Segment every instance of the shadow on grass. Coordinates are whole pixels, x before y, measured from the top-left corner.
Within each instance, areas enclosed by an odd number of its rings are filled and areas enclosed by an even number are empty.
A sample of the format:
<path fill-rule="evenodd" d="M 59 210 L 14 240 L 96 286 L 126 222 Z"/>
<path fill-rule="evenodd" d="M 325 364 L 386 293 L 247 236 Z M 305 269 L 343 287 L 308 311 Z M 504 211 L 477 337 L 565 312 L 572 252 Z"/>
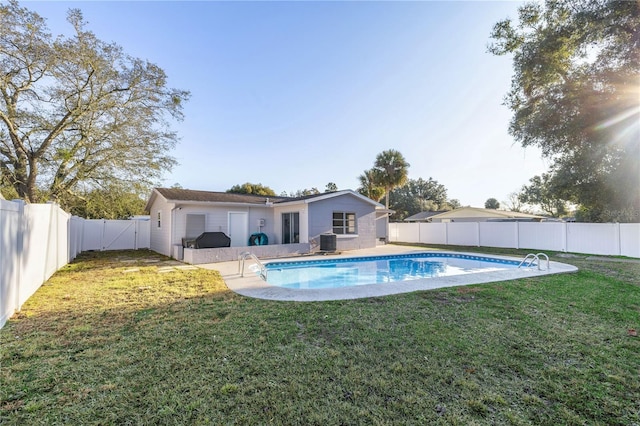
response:
<path fill-rule="evenodd" d="M 637 324 L 640 307 L 640 290 L 626 281 L 591 270 L 564 276 L 552 276 L 367 299 L 327 302 L 277 302 L 243 298 L 227 290 L 216 271 L 176 271 L 163 274 L 141 261 L 122 265 L 102 255 L 78 262 L 97 262 L 60 271 L 0 333 L 0 423 L 153 424 L 630 424 L 638 421 L 640 393 L 636 372 L 640 371 L 639 340 L 626 335 L 626 328 Z M 129 258 L 125 252 L 112 258 Z M 627 274 L 628 264 L 618 267 Z M 139 272 L 122 272 L 135 267 Z"/>

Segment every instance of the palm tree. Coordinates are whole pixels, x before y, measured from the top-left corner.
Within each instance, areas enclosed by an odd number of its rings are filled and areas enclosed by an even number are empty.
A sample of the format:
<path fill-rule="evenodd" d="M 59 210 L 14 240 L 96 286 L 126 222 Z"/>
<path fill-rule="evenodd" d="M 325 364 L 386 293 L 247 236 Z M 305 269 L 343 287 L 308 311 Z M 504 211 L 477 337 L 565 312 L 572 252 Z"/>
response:
<path fill-rule="evenodd" d="M 363 172 L 363 174 L 358 177 L 360 183 L 360 187 L 358 188 L 358 192 L 363 195 L 375 201 L 380 201 L 384 195 L 385 190 L 377 184 L 376 174 L 377 170 L 375 169 L 371 169 Z"/>
<path fill-rule="evenodd" d="M 408 168 L 410 165 L 399 151 L 391 149 L 382 152 L 377 155 L 373 170 L 375 170 L 374 176 L 378 185 L 385 188 L 386 208 L 389 209 L 389 195 L 390 191 L 405 184 L 408 178 Z"/>

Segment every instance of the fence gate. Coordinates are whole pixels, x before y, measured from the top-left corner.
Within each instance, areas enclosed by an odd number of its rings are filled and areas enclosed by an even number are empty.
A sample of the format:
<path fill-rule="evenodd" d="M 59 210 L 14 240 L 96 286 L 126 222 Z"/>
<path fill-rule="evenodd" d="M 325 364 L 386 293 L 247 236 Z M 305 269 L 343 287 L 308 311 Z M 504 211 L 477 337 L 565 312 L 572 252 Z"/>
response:
<path fill-rule="evenodd" d="M 137 220 L 112 220 L 95 219 L 84 221 L 82 251 L 97 250 L 101 251 L 108 250 L 141 249 L 140 248 L 149 248 L 149 221 Z"/>

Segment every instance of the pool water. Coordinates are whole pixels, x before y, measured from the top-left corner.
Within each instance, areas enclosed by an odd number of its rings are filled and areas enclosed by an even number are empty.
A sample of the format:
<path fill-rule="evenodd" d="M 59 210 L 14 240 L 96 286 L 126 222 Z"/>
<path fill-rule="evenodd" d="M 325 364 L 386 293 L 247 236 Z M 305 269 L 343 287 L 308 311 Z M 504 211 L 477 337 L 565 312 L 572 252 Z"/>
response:
<path fill-rule="evenodd" d="M 339 288 L 362 285 L 388 283 L 429 278 L 498 271 L 517 268 L 520 262 L 482 256 L 442 253 L 426 253 L 420 254 L 334 259 L 306 261 L 270 262 L 265 265 L 267 271 L 266 280 L 270 285 L 294 289 L 308 289 Z"/>

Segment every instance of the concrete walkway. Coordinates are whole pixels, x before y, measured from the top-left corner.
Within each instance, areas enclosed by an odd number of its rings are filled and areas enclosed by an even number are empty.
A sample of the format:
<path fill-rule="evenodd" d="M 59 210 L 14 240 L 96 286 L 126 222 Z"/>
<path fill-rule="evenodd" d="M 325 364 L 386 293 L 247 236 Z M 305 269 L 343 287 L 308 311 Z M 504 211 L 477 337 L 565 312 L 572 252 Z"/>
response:
<path fill-rule="evenodd" d="M 244 296 L 262 299 L 288 301 L 315 301 L 338 300 L 374 297 L 424 290 L 493 282 L 541 276 L 551 274 L 575 272 L 579 269 L 571 265 L 555 262 L 551 262 L 549 271 L 545 270 L 540 271 L 536 268 L 524 268 L 441 277 L 386 283 L 378 283 L 333 289 L 291 289 L 270 285 L 249 269 L 254 262 L 248 258 L 245 263 L 245 274 L 242 278 L 238 272 L 238 261 L 206 264 L 197 266 L 207 269 L 216 270 L 220 272 L 227 286 L 233 291 Z M 274 261 L 293 260 L 306 260 L 321 259 L 328 260 L 336 256 L 344 258 L 367 256 L 377 256 L 431 252 L 435 251 L 422 248 L 404 246 L 386 245 L 370 249 L 349 251 L 339 255 L 309 256 L 286 259 L 274 259 Z M 521 258 L 492 255 L 485 255 L 489 257 L 521 261 Z M 474 256 L 483 255 L 479 253 L 461 253 Z"/>

